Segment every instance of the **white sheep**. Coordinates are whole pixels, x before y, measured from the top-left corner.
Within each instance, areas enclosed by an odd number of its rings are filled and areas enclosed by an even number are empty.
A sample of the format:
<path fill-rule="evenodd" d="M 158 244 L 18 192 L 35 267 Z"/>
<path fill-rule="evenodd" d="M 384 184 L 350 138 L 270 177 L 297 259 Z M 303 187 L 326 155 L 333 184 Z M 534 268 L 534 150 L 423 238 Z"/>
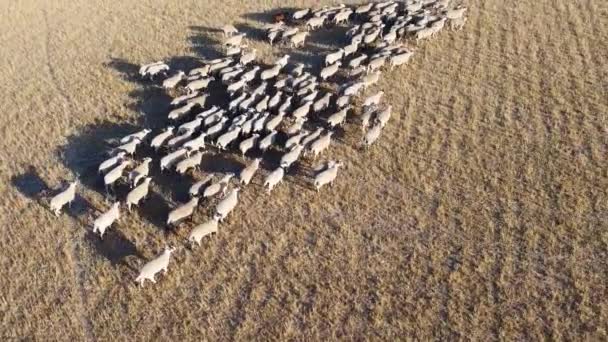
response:
<path fill-rule="evenodd" d="M 290 151 L 284 154 L 281 158 L 280 162 L 280 166 L 285 169 L 289 169 L 289 168 L 293 163 L 297 161 L 304 147 L 302 145 L 296 144 Z"/>
<path fill-rule="evenodd" d="M 263 80 L 268 80 L 274 78 L 279 74 L 281 69 L 281 65 L 276 65 L 268 69 L 264 70 L 260 73 L 260 79 Z"/>
<path fill-rule="evenodd" d="M 362 78 L 361 80 L 364 84 L 364 88 L 367 88 L 375 84 L 379 81 L 381 73 L 378 71 L 379 72 L 374 72 L 370 73 Z"/>
<path fill-rule="evenodd" d="M 93 233 L 98 233 L 102 239 L 107 228 L 109 228 L 113 223 L 119 219 L 120 215 L 120 202 L 117 201 L 112 205 L 110 209 L 102 214 L 94 220 L 93 227 Z"/>
<path fill-rule="evenodd" d="M 345 120 L 347 116 L 348 110 L 351 108 L 348 106 L 331 115 L 327 118 L 327 121 L 330 126 L 330 127 L 334 128 L 335 126 L 342 125 Z"/>
<path fill-rule="evenodd" d="M 190 197 L 198 196 L 200 193 L 201 189 L 209 184 L 213 178 L 213 174 L 209 174 L 204 178 L 198 181 L 191 185 L 189 189 L 189 193 Z"/>
<path fill-rule="evenodd" d="M 167 140 L 173 136 L 174 132 L 174 126 L 168 126 L 160 133 L 154 137 L 151 141 L 150 146 L 155 149 L 154 150 L 158 151 L 158 150 Z"/>
<path fill-rule="evenodd" d="M 171 211 L 168 215 L 166 224 L 169 226 L 173 225 L 177 222 L 182 220 L 192 215 L 194 211 L 198 204 L 199 198 L 197 197 L 192 197 L 189 201 L 179 206 Z"/>
<path fill-rule="evenodd" d="M 70 183 L 68 187 L 63 191 L 53 197 L 50 201 L 50 208 L 54 213 L 57 217 L 61 212 L 61 210 L 64 205 L 67 204 L 71 207 L 71 203 L 75 200 L 76 194 L 76 187 L 80 184 L 77 180 L 71 183 Z"/>
<path fill-rule="evenodd" d="M 280 66 L 281 69 L 287 65 L 290 58 L 290 55 L 286 54 L 280 58 L 277 60 L 276 60 L 274 64 Z"/>
<path fill-rule="evenodd" d="M 214 81 L 216 79 L 213 77 L 207 77 L 205 78 L 193 81 L 187 84 L 185 88 L 189 93 L 191 93 L 195 91 L 199 91 L 207 88 L 210 82 Z"/>
<path fill-rule="evenodd" d="M 194 93 L 186 94 L 175 98 L 170 102 L 171 106 L 176 107 L 180 106 L 186 103 L 187 101 L 188 100 L 193 98 L 199 95 L 199 92 L 192 92 Z"/>
<path fill-rule="evenodd" d="M 237 47 L 241 45 L 243 39 L 246 35 L 246 33 L 240 33 L 229 38 L 224 42 L 224 46 L 230 46 Z"/>
<path fill-rule="evenodd" d="M 222 30 L 225 37 L 227 36 L 231 36 L 238 33 L 238 31 L 233 25 L 229 25 L 229 24 L 222 27 Z"/>
<path fill-rule="evenodd" d="M 210 69 L 210 65 L 204 65 L 204 66 L 196 68 L 193 69 L 189 71 L 188 75 L 191 76 L 195 76 L 204 77 L 208 75 Z"/>
<path fill-rule="evenodd" d="M 390 105 L 388 106 L 377 114 L 377 119 L 379 123 L 382 128 L 386 125 L 389 120 L 391 116 L 392 110 L 392 106 Z"/>
<path fill-rule="evenodd" d="M 368 107 L 365 107 L 360 117 L 362 128 L 363 132 L 364 131 L 368 128 L 370 123 L 375 116 L 376 112 L 375 110 L 376 106 L 372 106 Z"/>
<path fill-rule="evenodd" d="M 191 103 L 186 103 L 182 106 L 174 109 L 169 112 L 167 116 L 169 120 L 177 120 L 186 115 L 196 106 L 196 103 L 190 102 Z"/>
<path fill-rule="evenodd" d="M 260 161 L 261 163 L 261 158 L 256 158 L 240 172 L 239 178 L 240 180 L 240 184 L 247 185 L 249 184 L 254 175 L 257 171 L 259 169 Z"/>
<path fill-rule="evenodd" d="M 107 170 L 113 167 L 125 159 L 126 154 L 124 151 L 120 151 L 122 152 L 119 152 L 114 156 L 107 159 L 100 164 L 98 168 L 99 173 L 103 173 Z"/>
<path fill-rule="evenodd" d="M 305 130 L 301 130 L 301 131 L 294 135 L 293 135 L 287 139 L 285 143 L 285 147 L 286 149 L 290 149 L 300 143 L 304 137 L 306 137 L 310 132 Z"/>
<path fill-rule="evenodd" d="M 258 148 L 260 151 L 264 152 L 275 142 L 277 135 L 277 131 L 272 131 L 274 132 L 271 132 L 259 141 Z"/>
<path fill-rule="evenodd" d="M 137 147 L 141 142 L 141 140 L 135 137 L 129 142 L 116 147 L 115 151 L 122 151 L 131 156 L 135 153 Z"/>
<path fill-rule="evenodd" d="M 167 272 L 170 259 L 171 253 L 175 251 L 175 248 L 166 247 L 163 253 L 154 259 L 150 261 L 144 265 L 135 281 L 140 283 L 140 287 L 144 285 L 145 280 L 149 280 L 156 284 L 155 275 L 161 271 L 165 274 Z"/>
<path fill-rule="evenodd" d="M 240 190 L 239 188 L 235 188 L 229 192 L 223 199 L 219 201 L 216 207 L 215 214 L 215 218 L 217 218 L 220 222 L 224 220 L 228 215 L 234 209 L 238 203 L 238 193 Z"/>
<path fill-rule="evenodd" d="M 127 195 L 125 202 L 129 211 L 131 211 L 131 205 L 136 205 L 137 206 L 142 199 L 146 198 L 149 192 L 149 188 L 151 180 L 150 176 L 143 179 L 143 182 L 130 191 Z"/>
<path fill-rule="evenodd" d="M 239 60 L 239 63 L 244 66 L 252 62 L 256 59 L 256 54 L 257 50 L 255 49 L 251 49 L 251 51 L 247 53 L 242 54 Z"/>
<path fill-rule="evenodd" d="M 281 182 L 284 176 L 285 172 L 283 168 L 279 167 L 273 171 L 269 174 L 267 176 L 264 183 L 264 186 L 268 188 L 268 192 L 270 193 L 277 184 Z"/>
<path fill-rule="evenodd" d="M 217 123 L 207 129 L 205 132 L 206 135 L 212 137 L 221 132 L 229 119 L 226 117 L 221 117 Z"/>
<path fill-rule="evenodd" d="M 180 174 L 185 174 L 188 170 L 197 166 L 201 163 L 203 154 L 205 154 L 202 152 L 198 152 L 188 157 L 181 161 L 176 164 L 176 171 Z"/>
<path fill-rule="evenodd" d="M 234 177 L 234 173 L 228 173 L 221 179 L 217 182 L 212 184 L 205 188 L 204 192 L 203 193 L 203 198 L 208 198 L 214 196 L 220 192 L 224 192 L 231 179 Z"/>
<path fill-rule="evenodd" d="M 368 107 L 375 106 L 379 105 L 380 102 L 384 93 L 383 91 L 379 91 L 376 93 L 366 98 L 364 101 L 363 108 Z"/>
<path fill-rule="evenodd" d="M 338 61 L 335 63 L 327 66 L 323 68 L 320 72 L 320 78 L 324 81 L 326 80 L 337 73 L 342 63 Z"/>
<path fill-rule="evenodd" d="M 293 13 L 292 18 L 295 21 L 300 20 L 304 18 L 311 12 L 310 8 L 306 8 L 306 9 L 299 10 Z"/>
<path fill-rule="evenodd" d="M 320 127 L 311 133 L 306 135 L 306 137 L 299 143 L 303 146 L 307 146 L 311 144 L 314 141 L 323 133 L 324 129 Z"/>
<path fill-rule="evenodd" d="M 361 55 L 357 57 L 350 60 L 348 66 L 352 69 L 354 69 L 360 66 L 368 57 L 367 55 L 363 54 L 361 54 Z"/>
<path fill-rule="evenodd" d="M 141 141 L 142 140 L 152 131 L 149 129 L 144 129 L 140 131 L 132 134 L 130 134 L 120 139 L 120 143 L 123 144 L 129 143 L 133 140 L 137 139 Z"/>
<path fill-rule="evenodd" d="M 278 112 L 287 112 L 287 111 L 291 106 L 293 97 L 291 96 L 287 96 L 284 101 L 279 107 Z"/>
<path fill-rule="evenodd" d="M 305 103 L 293 111 L 292 115 L 296 118 L 302 118 L 307 116 L 313 103 L 314 102 L 310 101 Z"/>
<path fill-rule="evenodd" d="M 379 138 L 382 128 L 381 124 L 375 124 L 365 135 L 363 141 L 363 145 L 365 146 L 369 146 L 371 145 Z"/>
<path fill-rule="evenodd" d="M 186 155 L 188 151 L 189 150 L 185 148 L 181 148 L 168 154 L 161 158 L 160 163 L 160 168 L 161 172 L 170 167 Z"/>
<path fill-rule="evenodd" d="M 382 57 L 378 57 L 371 60 L 370 61 L 367 66 L 368 72 L 373 72 L 379 70 L 386 62 L 387 57 L 385 56 L 380 56 Z"/>
<path fill-rule="evenodd" d="M 200 150 L 205 147 L 205 139 L 207 135 L 205 133 L 201 133 L 199 136 L 188 141 L 181 146 L 185 148 L 190 152 L 192 151 L 196 151 Z"/>
<path fill-rule="evenodd" d="M 322 27 L 325 22 L 326 17 L 325 16 L 321 16 L 319 17 L 315 17 L 311 18 L 307 21 L 305 25 L 307 29 L 312 30 Z"/>
<path fill-rule="evenodd" d="M 317 191 L 323 186 L 327 184 L 331 184 L 335 179 L 337 175 L 338 168 L 342 166 L 342 163 L 338 162 L 329 162 L 327 168 L 319 172 L 315 177 L 314 181 L 314 185 Z"/>
<path fill-rule="evenodd" d="M 266 95 L 256 104 L 255 109 L 258 112 L 264 112 L 268 107 L 268 102 L 270 98 L 270 96 L 268 95 Z"/>
<path fill-rule="evenodd" d="M 147 64 L 142 65 L 139 70 L 139 73 L 141 77 L 145 77 L 147 74 L 146 70 L 153 66 L 157 65 L 161 65 L 165 63 L 162 61 L 157 61 L 159 62 L 155 62 Z"/>
<path fill-rule="evenodd" d="M 239 149 L 241 152 L 243 157 L 250 149 L 252 149 L 256 144 L 256 142 L 259 137 L 259 134 L 255 133 L 250 137 L 242 141 L 239 145 Z"/>
<path fill-rule="evenodd" d="M 351 102 L 352 97 L 348 95 L 342 95 L 344 96 L 340 96 L 336 101 L 336 105 L 338 109 L 344 108 L 344 107 L 348 106 Z"/>
<path fill-rule="evenodd" d="M 149 166 L 153 158 L 147 157 L 143 159 L 142 163 L 130 172 L 128 176 L 128 180 L 131 185 L 131 187 L 135 187 L 141 179 L 148 176 L 150 168 Z"/>
<path fill-rule="evenodd" d="M 463 18 L 465 13 L 467 10 L 467 8 L 465 7 L 460 7 L 458 8 L 452 9 L 447 11 L 446 14 L 445 13 L 447 19 L 455 20 L 458 19 Z"/>
<path fill-rule="evenodd" d="M 200 246 L 202 238 L 213 233 L 217 233 L 218 229 L 218 221 L 215 217 L 205 222 L 194 227 L 191 232 L 187 240 L 192 243 L 196 243 Z"/>
<path fill-rule="evenodd" d="M 348 96 L 353 96 L 357 94 L 361 89 L 364 85 L 364 83 L 362 82 L 355 82 L 351 84 L 346 86 L 343 91 L 343 95 Z"/>
<path fill-rule="evenodd" d="M 133 164 L 133 162 L 129 160 L 124 160 L 126 161 L 123 161 L 106 174 L 104 176 L 104 184 L 106 188 L 106 191 L 110 187 L 120 178 L 121 178 L 125 169 Z"/>
<path fill-rule="evenodd" d="M 310 151 L 313 153 L 313 157 L 315 158 L 330 145 L 331 141 L 331 136 L 334 134 L 331 131 L 326 133 L 326 134 L 321 136 L 311 143 L 310 147 Z"/>
<path fill-rule="evenodd" d="M 296 48 L 302 46 L 304 43 L 306 38 L 309 34 L 309 32 L 301 32 L 294 35 L 290 38 L 290 40 L 292 47 Z"/>
<path fill-rule="evenodd" d="M 240 131 L 240 127 L 237 127 L 219 136 L 217 139 L 215 146 L 222 150 L 226 149 L 227 146 L 231 143 L 238 138 Z"/>
<path fill-rule="evenodd" d="M 185 77 L 185 73 L 183 71 L 179 70 L 176 74 L 168 78 L 163 81 L 162 85 L 164 89 L 172 89 L 176 87 Z"/>

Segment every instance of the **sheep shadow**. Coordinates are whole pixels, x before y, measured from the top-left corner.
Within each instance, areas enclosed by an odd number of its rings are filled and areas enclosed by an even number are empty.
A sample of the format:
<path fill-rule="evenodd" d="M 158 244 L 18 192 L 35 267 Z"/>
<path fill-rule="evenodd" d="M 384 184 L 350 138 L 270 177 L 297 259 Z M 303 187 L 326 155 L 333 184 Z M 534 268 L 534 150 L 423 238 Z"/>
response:
<path fill-rule="evenodd" d="M 89 230 L 85 235 L 86 240 L 95 251 L 109 261 L 113 267 L 120 265 L 125 266 L 134 271 L 137 270 L 125 260 L 130 256 L 134 256 L 138 258 L 143 258 L 142 254 L 138 251 L 134 243 L 129 240 L 120 230 L 114 229 L 106 233 L 102 239 L 96 234 Z"/>
<path fill-rule="evenodd" d="M 38 200 L 49 193 L 50 189 L 46 182 L 41 178 L 37 170 L 34 166 L 30 165 L 25 173 L 11 177 L 11 184 L 22 194 L 26 197 L 32 200 Z"/>
<path fill-rule="evenodd" d="M 301 8 L 287 7 L 280 7 L 268 11 L 260 12 L 253 12 L 245 14 L 242 17 L 246 19 L 263 23 L 271 23 L 275 21 L 274 18 L 275 15 L 284 13 L 288 22 L 292 13 L 300 9 Z"/>

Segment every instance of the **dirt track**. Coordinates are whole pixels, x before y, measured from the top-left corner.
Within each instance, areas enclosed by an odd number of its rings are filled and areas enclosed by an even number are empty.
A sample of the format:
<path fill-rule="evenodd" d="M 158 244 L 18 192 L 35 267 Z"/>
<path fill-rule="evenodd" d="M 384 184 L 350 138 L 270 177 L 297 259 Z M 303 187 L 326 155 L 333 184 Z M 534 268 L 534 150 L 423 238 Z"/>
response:
<path fill-rule="evenodd" d="M 119 137 L 143 125 L 158 125 L 166 111 L 161 106 L 167 99 L 160 90 L 134 78 L 138 64 L 163 59 L 183 68 L 195 66 L 197 56 L 214 57 L 211 45 L 221 36 L 209 30 L 234 21 L 254 34 L 270 8 L 312 6 L 313 1 L 179 1 L 71 1 L 3 1 L 0 6 L 0 64 L 4 68 L 0 85 L 0 189 L 4 195 L 0 204 L 0 278 L 4 280 L 0 297 L 0 336 L 3 340 L 27 337 L 46 340 L 188 338 L 252 340 L 270 338 L 324 340 L 329 338 L 393 340 L 398 337 L 492 339 L 606 339 L 608 283 L 608 95 L 608 3 L 600 0 L 469 1 L 469 21 L 462 32 L 442 32 L 436 39 L 420 45 L 409 66 L 385 73 L 380 85 L 396 112 L 376 146 L 365 152 L 354 146 L 361 133 L 355 124 L 328 153 L 349 163 L 332 189 L 316 194 L 301 176 L 292 176 L 269 198 L 257 185 L 244 191 L 241 204 L 220 233 L 193 251 L 182 250 L 157 284 L 140 290 L 132 282 L 138 266 L 161 250 L 168 238 L 158 227 L 169 207 L 182 199 L 185 182 L 159 189 L 140 214 L 127 215 L 103 242 L 89 232 L 92 212 L 107 208 L 93 173 L 109 138 Z M 77 173 L 85 180 L 81 198 L 69 214 L 56 219 L 39 198 Z M 269 48 L 253 40 L 266 59 L 272 57 Z M 318 45 L 331 44 L 330 36 L 319 36 Z M 217 168 L 230 167 L 234 161 L 227 160 Z M 299 59 L 318 60 L 301 53 Z"/>

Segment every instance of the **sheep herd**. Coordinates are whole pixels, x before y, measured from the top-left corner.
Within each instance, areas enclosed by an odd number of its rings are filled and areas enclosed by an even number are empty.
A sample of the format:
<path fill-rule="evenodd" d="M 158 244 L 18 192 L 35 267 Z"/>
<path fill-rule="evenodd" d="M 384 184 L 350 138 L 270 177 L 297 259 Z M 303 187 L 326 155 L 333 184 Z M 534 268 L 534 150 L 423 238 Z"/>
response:
<path fill-rule="evenodd" d="M 256 62 L 256 50 L 245 48 L 246 35 L 231 25 L 223 26 L 225 57 L 203 62 L 201 66 L 191 70 L 171 72 L 170 66 L 161 61 L 144 65 L 138 70 L 141 77 L 156 81 L 171 94 L 179 94 L 171 102 L 166 127 L 156 132 L 146 128 L 123 137 L 98 168 L 107 191 L 111 191 L 117 182 L 124 181 L 131 187 L 123 203 L 117 201 L 93 221 L 93 231 L 103 238 L 106 231 L 121 216 L 120 207 L 125 203 L 129 212 L 148 196 L 151 183 L 150 170 L 158 166 L 161 172 L 191 173 L 196 180 L 188 191 L 189 201 L 177 206 L 167 214 L 167 226 L 174 226 L 192 216 L 201 202 L 217 198 L 214 216 L 192 228 L 187 240 L 200 245 L 202 238 L 218 231 L 219 223 L 226 219 L 238 204 L 240 187 L 248 186 L 259 171 L 262 158 L 269 149 L 281 152 L 281 158 L 264 178 L 263 185 L 269 193 L 279 185 L 290 168 L 307 156 L 315 160 L 331 146 L 333 133 L 350 117 L 359 122 L 363 130 L 361 144 L 365 147 L 372 145 L 380 136 L 392 113 L 392 106 L 383 104 L 384 91 L 378 90 L 362 96 L 365 91 L 376 84 L 387 64 L 392 68 L 408 63 L 414 54 L 411 43 L 434 36 L 448 23 L 453 29 L 460 29 L 466 21 L 466 8 L 449 0 L 408 0 L 375 2 L 353 7 L 344 5 L 300 10 L 280 16 L 282 20 L 265 26 L 269 44 L 284 44 L 297 48 L 303 46 L 311 31 L 324 27 L 347 25 L 344 47 L 325 55 L 324 66 L 317 73 L 303 63 L 291 63 L 289 54 L 282 56 L 269 66 Z M 201 174 L 198 170 L 204 155 L 211 151 L 236 150 L 244 157 L 253 156 L 239 174 Z M 173 247 L 167 247 L 161 255 L 144 265 L 136 281 L 143 285 L 146 279 L 154 283 L 157 272 L 167 270 Z M 327 160 L 316 167 L 313 183 L 317 191 L 334 181 L 343 162 L 336 160 Z M 58 216 L 63 206 L 72 202 L 76 194 L 77 181 L 50 200 L 50 208 Z M 207 104 L 211 84 L 223 90 L 229 100 L 225 106 Z M 155 150 L 154 156 L 147 156 L 137 162 L 134 157 L 140 145 L 146 143 Z M 339 85 L 332 81 L 339 77 L 348 81 Z"/>

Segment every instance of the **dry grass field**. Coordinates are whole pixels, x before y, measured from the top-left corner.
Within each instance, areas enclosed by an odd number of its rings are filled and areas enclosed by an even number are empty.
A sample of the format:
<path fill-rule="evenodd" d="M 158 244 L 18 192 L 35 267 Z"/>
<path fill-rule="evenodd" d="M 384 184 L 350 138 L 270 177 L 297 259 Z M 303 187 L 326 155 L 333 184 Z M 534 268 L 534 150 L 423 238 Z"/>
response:
<path fill-rule="evenodd" d="M 392 340 L 408 338 L 443 340 L 608 340 L 608 2 L 601 0 L 467 0 L 469 21 L 462 32 L 443 31 L 437 38 L 420 44 L 410 65 L 385 73 L 379 85 L 396 112 L 376 145 L 365 151 L 359 150 L 360 128 L 354 123 L 325 156 L 347 161 L 334 186 L 317 194 L 302 175 L 293 174 L 268 197 L 260 186 L 261 178 L 242 192 L 241 202 L 217 236 L 205 240 L 199 249 L 181 248 L 172 259 L 168 275 L 140 290 L 133 281 L 140 266 L 170 243 L 181 245 L 189 227 L 182 227 L 177 235 L 166 233 L 161 226 L 169 207 L 183 200 L 188 181 L 164 182 L 138 212 L 124 216 L 102 241 L 91 233 L 92 216 L 108 207 L 95 171 L 109 140 L 146 126 L 159 127 L 166 112 L 164 91 L 135 77 L 139 64 L 161 59 L 181 68 L 196 66 L 199 57 L 215 57 L 214 46 L 222 37 L 211 29 L 232 22 L 251 33 L 258 32 L 270 9 L 321 6 L 329 1 L 220 1 L 0 0 L 0 194 L 0 340 L 31 340 Z M 73 208 L 57 219 L 47 208 L 47 196 L 78 174 L 84 182 Z M 331 34 L 316 35 L 316 47 L 294 53 L 296 60 L 320 61 L 315 54 L 334 45 Z M 286 51 L 271 51 L 265 43 L 249 40 L 267 61 Z M 217 168 L 245 162 L 237 156 L 217 164 Z M 205 218 L 204 206 L 197 214 L 196 221 Z"/>

